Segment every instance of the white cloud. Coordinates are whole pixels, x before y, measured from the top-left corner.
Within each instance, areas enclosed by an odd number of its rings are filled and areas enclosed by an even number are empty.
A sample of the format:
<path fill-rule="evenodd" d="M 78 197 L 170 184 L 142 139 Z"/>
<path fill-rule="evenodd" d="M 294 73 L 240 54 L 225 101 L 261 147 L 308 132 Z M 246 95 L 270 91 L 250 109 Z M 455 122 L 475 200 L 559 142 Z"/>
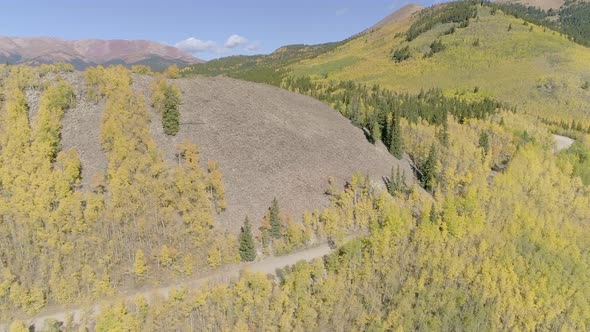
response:
<path fill-rule="evenodd" d="M 193 53 L 191 54 L 202 52 L 217 52 L 218 48 L 217 44 L 213 41 L 205 41 L 192 37 L 191 37 L 184 40 L 177 42 L 174 46 L 188 53 Z"/>
<path fill-rule="evenodd" d="M 246 37 L 235 34 L 227 38 L 227 39 L 223 45 L 211 40 L 203 40 L 192 37 L 180 41 L 174 44 L 174 46 L 185 52 L 192 54 L 203 53 L 211 53 L 220 55 L 235 54 L 240 54 L 237 52 L 256 52 L 260 47 L 260 41 L 250 42 Z"/>
<path fill-rule="evenodd" d="M 225 43 L 224 46 L 228 48 L 234 48 L 248 43 L 248 39 L 246 39 L 246 38 L 236 34 L 234 34 L 229 37 Z"/>

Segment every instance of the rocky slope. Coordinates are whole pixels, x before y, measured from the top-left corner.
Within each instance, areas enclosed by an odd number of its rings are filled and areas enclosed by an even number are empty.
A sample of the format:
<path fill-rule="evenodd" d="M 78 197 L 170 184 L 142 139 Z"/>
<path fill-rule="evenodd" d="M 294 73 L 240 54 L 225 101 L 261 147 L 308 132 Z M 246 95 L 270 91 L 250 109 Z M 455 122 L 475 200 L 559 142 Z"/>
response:
<path fill-rule="evenodd" d="M 400 166 L 410 183 L 414 180 L 407 160 L 397 161 L 382 144 L 374 145 L 368 142 L 361 129 L 355 127 L 336 111 L 315 99 L 266 85 L 219 77 L 213 78 L 200 78 L 175 79 L 183 94 L 182 99 L 180 132 L 174 137 L 166 136 L 163 131 L 159 114 L 151 108 L 152 123 L 151 131 L 166 161 L 172 165 L 176 162 L 176 145 L 187 140 L 199 145 L 202 163 L 212 159 L 219 162 L 226 188 L 227 210 L 217 217 L 222 228 L 237 230 L 247 214 L 254 223 L 259 223 L 274 197 L 278 199 L 283 210 L 298 220 L 303 212 L 326 206 L 330 198 L 324 194 L 328 186 L 328 177 L 334 177 L 336 188 L 341 188 L 356 170 L 370 177 L 377 186 L 384 187 L 383 176 L 389 176 L 393 167 Z M 80 153 L 83 169 L 84 186 L 88 185 L 94 175 L 103 171 L 107 164 L 99 142 L 100 125 L 105 104 L 87 102 L 84 96 L 81 72 L 67 73 L 66 78 L 78 89 L 78 101 L 75 108 L 67 112 L 63 120 L 62 141 L 64 149 L 73 147 Z M 133 87 L 137 92 L 145 94 L 148 105 L 152 78 L 147 76 L 133 75 Z"/>

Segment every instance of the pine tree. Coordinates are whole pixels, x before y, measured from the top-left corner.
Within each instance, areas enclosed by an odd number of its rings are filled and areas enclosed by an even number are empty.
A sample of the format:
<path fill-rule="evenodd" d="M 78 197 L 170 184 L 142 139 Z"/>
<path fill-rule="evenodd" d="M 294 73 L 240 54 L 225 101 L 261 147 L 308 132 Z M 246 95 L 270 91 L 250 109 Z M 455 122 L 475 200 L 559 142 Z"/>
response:
<path fill-rule="evenodd" d="M 179 130 L 179 126 L 180 116 L 179 112 L 180 102 L 180 96 L 179 92 L 176 87 L 172 86 L 166 86 L 164 93 L 164 109 L 162 115 L 162 121 L 165 133 L 173 136 L 177 134 Z"/>
<path fill-rule="evenodd" d="M 281 238 L 282 236 L 282 223 L 279 215 L 280 213 L 279 205 L 278 204 L 278 199 L 274 198 L 269 212 L 270 216 L 271 231 L 270 232 L 272 237 L 276 239 Z"/>
<path fill-rule="evenodd" d="M 444 147 L 449 147 L 449 139 L 448 120 L 447 113 L 445 112 L 444 111 L 442 123 L 442 128 L 438 130 L 438 135 L 437 135 L 439 140 Z"/>
<path fill-rule="evenodd" d="M 405 175 L 400 169 L 399 165 L 398 164 L 396 172 L 394 174 L 394 168 L 392 167 L 390 180 L 388 186 L 388 192 L 393 196 L 397 193 L 403 193 L 407 190 L 406 186 L 405 181 L 406 180 Z"/>
<path fill-rule="evenodd" d="M 435 145 L 433 144 L 431 147 L 427 158 L 423 165 L 422 170 L 423 174 L 421 180 L 422 186 L 423 184 L 424 189 L 431 192 L 433 190 L 436 172 L 436 165 L 438 157 Z"/>
<path fill-rule="evenodd" d="M 246 217 L 244 224 L 241 229 L 239 240 L 239 252 L 242 262 L 248 262 L 253 261 L 256 257 L 256 250 L 250 223 L 248 217 Z"/>
<path fill-rule="evenodd" d="M 376 120 L 372 122 L 371 129 L 371 139 L 372 139 L 374 144 L 381 140 L 381 126 L 380 126 L 378 121 Z"/>
<path fill-rule="evenodd" d="M 479 143 L 479 147 L 483 148 L 484 156 L 487 156 L 489 152 L 490 147 L 489 144 L 489 136 L 487 132 L 488 131 L 482 131 L 481 135 L 480 133 Z"/>
<path fill-rule="evenodd" d="M 391 131 L 391 137 L 390 139 L 389 150 L 397 159 L 401 159 L 403 156 L 403 144 L 401 128 L 401 118 L 398 112 L 394 112 L 392 120 Z"/>

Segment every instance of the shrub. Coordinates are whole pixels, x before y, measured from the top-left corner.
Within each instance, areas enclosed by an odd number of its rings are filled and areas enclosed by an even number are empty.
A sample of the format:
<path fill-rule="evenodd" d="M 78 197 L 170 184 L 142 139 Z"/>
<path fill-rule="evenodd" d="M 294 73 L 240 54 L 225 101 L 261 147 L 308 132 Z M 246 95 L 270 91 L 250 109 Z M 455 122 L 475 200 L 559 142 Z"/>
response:
<path fill-rule="evenodd" d="M 392 59 L 396 62 L 398 63 L 407 60 L 409 57 L 410 59 L 411 53 L 409 47 L 410 46 L 405 46 L 405 47 L 395 50 L 392 56 Z"/>

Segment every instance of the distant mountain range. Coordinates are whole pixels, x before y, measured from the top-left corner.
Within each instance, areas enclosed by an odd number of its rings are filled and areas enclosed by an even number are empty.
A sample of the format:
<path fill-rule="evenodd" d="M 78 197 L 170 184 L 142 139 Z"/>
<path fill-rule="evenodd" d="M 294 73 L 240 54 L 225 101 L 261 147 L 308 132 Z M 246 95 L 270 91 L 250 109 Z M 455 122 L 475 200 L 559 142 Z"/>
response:
<path fill-rule="evenodd" d="M 102 40 L 94 39 L 66 40 L 57 38 L 45 37 L 22 38 L 18 37 L 0 37 L 0 62 L 4 63 L 37 65 L 48 63 L 64 62 L 73 64 L 76 69 L 83 69 L 89 66 L 99 65 L 122 64 L 128 66 L 139 64 L 147 65 L 158 71 L 173 64 L 184 65 L 205 62 L 174 47 L 144 40 Z"/>

